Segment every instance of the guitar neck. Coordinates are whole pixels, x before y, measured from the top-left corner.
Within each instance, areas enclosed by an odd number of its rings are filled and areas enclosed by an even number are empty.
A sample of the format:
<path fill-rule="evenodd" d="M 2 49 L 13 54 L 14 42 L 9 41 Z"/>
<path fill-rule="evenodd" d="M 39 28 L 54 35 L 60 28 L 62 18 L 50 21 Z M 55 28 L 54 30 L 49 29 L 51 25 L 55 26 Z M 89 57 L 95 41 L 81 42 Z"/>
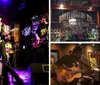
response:
<path fill-rule="evenodd" d="M 63 63 L 64 68 L 69 71 L 73 71 L 71 69 L 64 64 Z"/>

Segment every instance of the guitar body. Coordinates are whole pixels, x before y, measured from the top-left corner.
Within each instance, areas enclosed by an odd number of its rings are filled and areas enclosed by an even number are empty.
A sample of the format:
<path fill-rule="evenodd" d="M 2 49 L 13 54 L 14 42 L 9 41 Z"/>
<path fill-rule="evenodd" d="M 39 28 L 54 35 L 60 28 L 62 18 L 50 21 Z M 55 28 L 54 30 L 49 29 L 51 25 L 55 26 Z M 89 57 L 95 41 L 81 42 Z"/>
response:
<path fill-rule="evenodd" d="M 11 32 L 15 31 L 17 30 L 9 30 L 7 33 L 3 34 L 1 33 L 0 35 L 2 40 L 7 41 L 9 41 L 11 38 Z"/>
<path fill-rule="evenodd" d="M 37 39 L 32 45 L 34 48 L 37 48 L 41 46 L 43 41 L 42 41 L 38 43 Z"/>
<path fill-rule="evenodd" d="M 43 39 L 42 37 L 40 41 L 37 40 L 32 43 L 32 47 L 37 48 L 38 48 L 42 45 L 46 43 L 46 38 L 44 36 Z"/>
<path fill-rule="evenodd" d="M 71 77 L 67 79 L 67 82 L 71 82 L 76 78 L 81 78 L 82 74 L 80 73 L 78 73 L 76 74 Z"/>
<path fill-rule="evenodd" d="M 66 67 L 62 66 L 57 69 L 57 79 L 59 82 L 68 82 L 69 83 L 72 82 L 73 80 L 77 78 L 81 78 L 82 75 L 81 73 L 73 73 L 72 69 L 73 69 L 73 67 L 72 68 L 68 68 L 68 67 L 66 68 Z M 75 68 L 75 67 L 74 67 Z M 77 69 L 77 68 L 76 69 Z"/>

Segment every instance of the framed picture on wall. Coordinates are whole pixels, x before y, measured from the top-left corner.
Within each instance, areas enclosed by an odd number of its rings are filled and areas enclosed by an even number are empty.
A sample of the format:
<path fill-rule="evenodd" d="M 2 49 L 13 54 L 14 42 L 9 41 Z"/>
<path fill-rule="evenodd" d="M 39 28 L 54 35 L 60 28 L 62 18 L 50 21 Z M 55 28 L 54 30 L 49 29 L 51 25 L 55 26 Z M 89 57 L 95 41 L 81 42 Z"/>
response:
<path fill-rule="evenodd" d="M 55 62 L 57 62 L 59 58 L 59 51 L 57 50 L 51 50 L 51 56 L 54 56 Z"/>

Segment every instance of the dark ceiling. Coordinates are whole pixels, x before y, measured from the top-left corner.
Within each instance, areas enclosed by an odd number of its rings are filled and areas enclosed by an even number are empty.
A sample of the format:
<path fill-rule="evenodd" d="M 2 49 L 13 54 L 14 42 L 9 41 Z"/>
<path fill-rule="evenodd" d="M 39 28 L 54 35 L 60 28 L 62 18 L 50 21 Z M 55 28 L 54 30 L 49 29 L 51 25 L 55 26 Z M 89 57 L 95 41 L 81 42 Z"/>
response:
<path fill-rule="evenodd" d="M 32 16 L 37 14 L 38 15 L 44 14 L 44 13 L 48 12 L 48 6 L 49 8 L 48 3 L 49 0 L 7 0 L 4 2 L 4 0 L 0 0 L 0 12 L 3 16 L 3 22 L 7 24 L 14 22 L 19 22 L 17 23 L 29 25 L 31 22 L 31 18 Z M 25 1 L 25 7 L 21 10 L 19 10 L 19 6 Z M 6 1 L 9 1 L 9 3 L 7 2 Z"/>

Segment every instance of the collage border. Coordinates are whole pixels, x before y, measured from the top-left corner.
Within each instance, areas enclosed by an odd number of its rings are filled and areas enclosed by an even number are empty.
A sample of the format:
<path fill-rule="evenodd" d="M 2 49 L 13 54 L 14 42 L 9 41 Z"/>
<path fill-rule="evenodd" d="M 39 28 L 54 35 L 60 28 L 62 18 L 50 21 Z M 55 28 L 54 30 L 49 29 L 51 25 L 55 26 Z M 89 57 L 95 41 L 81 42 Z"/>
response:
<path fill-rule="evenodd" d="M 52 11 L 51 6 L 51 0 L 49 0 L 49 31 L 48 29 L 49 33 L 49 85 L 51 85 L 51 79 L 50 81 L 51 75 L 51 71 L 50 67 L 52 66 L 50 66 L 51 62 L 50 64 L 51 51 L 51 44 L 100 44 L 100 41 L 83 41 L 85 42 L 81 41 L 77 41 L 79 42 L 75 41 L 77 42 L 73 41 L 61 42 L 52 42 L 51 39 L 51 29 L 50 31 L 51 27 L 51 9 Z"/>

